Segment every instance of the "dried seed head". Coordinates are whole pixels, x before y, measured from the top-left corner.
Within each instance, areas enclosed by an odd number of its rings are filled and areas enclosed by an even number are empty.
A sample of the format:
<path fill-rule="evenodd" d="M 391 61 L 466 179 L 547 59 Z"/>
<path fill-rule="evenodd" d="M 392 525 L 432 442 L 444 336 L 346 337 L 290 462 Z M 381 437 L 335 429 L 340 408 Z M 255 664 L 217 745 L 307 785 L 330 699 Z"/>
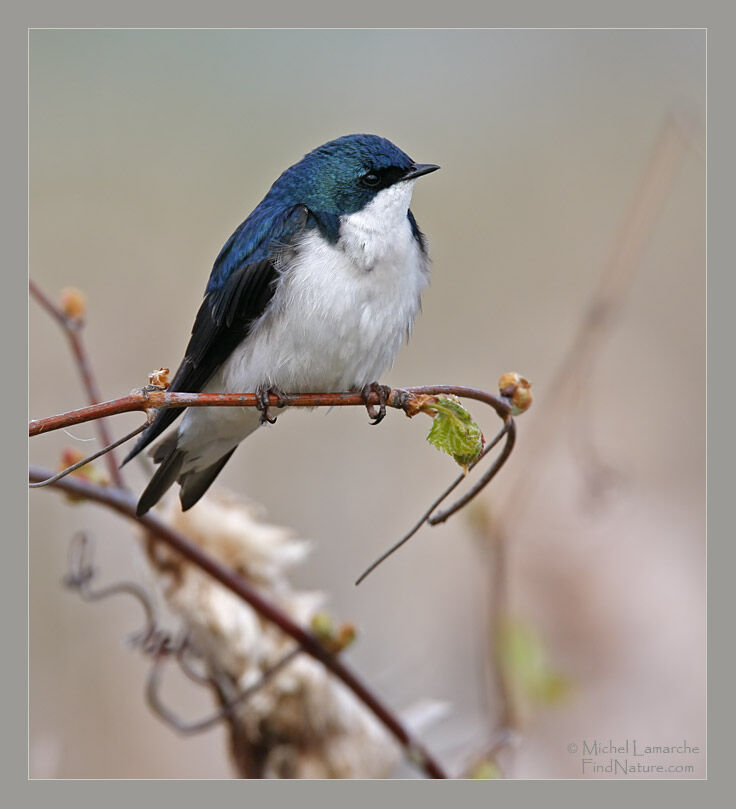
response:
<path fill-rule="evenodd" d="M 373 715 L 319 663 L 301 653 L 278 672 L 236 709 L 229 723 L 237 730 L 238 745 L 256 750 L 263 761 L 260 774 L 266 777 L 375 778 L 388 776 L 400 759 L 400 750 Z M 339 652 L 355 636 L 355 629 L 349 624 L 338 625 L 323 611 L 321 594 L 296 590 L 288 578 L 289 570 L 305 558 L 309 546 L 286 529 L 267 523 L 255 506 L 217 489 L 206 494 L 195 507 L 183 513 L 174 497 L 165 500 L 163 517 L 203 549 L 251 581 L 300 624 L 311 627 L 330 651 Z M 159 568 L 165 577 L 167 602 L 183 619 L 195 643 L 205 652 L 213 667 L 225 673 L 238 689 L 248 688 L 295 647 L 292 641 L 273 625 L 261 618 L 252 608 L 194 566 L 172 553 L 169 561 L 179 567 L 174 577 L 169 566 Z"/>

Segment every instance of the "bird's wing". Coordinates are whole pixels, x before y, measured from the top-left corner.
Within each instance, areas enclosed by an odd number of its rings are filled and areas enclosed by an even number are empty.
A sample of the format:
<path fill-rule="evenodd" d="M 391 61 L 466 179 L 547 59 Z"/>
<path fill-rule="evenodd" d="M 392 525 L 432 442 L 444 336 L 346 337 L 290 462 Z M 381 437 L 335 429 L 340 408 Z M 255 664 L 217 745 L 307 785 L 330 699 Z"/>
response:
<path fill-rule="evenodd" d="M 411 210 L 409 208 L 407 215 L 413 235 L 419 245 L 422 255 L 426 257 L 427 253 L 427 241 L 425 236 L 419 227 Z"/>
<path fill-rule="evenodd" d="M 229 239 L 216 260 L 204 299 L 197 314 L 185 355 L 169 388 L 173 392 L 199 392 L 249 332 L 253 323 L 262 315 L 273 296 L 278 275 L 274 264 L 278 251 L 290 245 L 306 225 L 319 226 L 304 206 L 296 206 L 264 222 L 264 217 L 249 217 Z M 184 408 L 159 409 L 153 422 L 143 433 L 134 448 L 125 459 L 125 464 L 153 441 L 176 420 Z"/>

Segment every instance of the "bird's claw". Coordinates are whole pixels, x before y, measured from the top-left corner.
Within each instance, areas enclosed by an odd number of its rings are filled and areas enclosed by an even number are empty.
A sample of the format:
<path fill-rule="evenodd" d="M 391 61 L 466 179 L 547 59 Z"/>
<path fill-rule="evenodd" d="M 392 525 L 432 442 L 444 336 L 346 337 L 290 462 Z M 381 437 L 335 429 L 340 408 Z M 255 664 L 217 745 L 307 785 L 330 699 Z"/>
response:
<path fill-rule="evenodd" d="M 259 388 L 256 392 L 257 403 L 256 407 L 260 414 L 259 424 L 262 425 L 266 423 L 273 424 L 277 421 L 277 417 L 270 418 L 270 396 L 275 396 L 277 399 L 276 407 L 280 408 L 284 407 L 284 403 L 282 399 L 283 395 L 279 389 L 274 387 L 268 388 Z"/>
<path fill-rule="evenodd" d="M 376 425 L 380 423 L 386 415 L 386 406 L 391 390 L 389 386 L 382 385 L 377 382 L 373 382 L 364 386 L 362 390 L 362 394 L 365 406 L 372 425 Z M 375 406 L 368 401 L 369 397 L 373 393 L 377 394 L 379 399 L 378 411 Z"/>

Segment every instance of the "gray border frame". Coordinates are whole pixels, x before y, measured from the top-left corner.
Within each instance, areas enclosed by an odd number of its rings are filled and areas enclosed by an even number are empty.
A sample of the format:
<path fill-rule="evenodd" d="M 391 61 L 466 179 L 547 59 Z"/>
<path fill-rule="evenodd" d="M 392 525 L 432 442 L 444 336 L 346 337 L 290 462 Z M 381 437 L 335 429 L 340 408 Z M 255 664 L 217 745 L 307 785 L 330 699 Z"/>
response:
<path fill-rule="evenodd" d="M 725 286 L 730 275 L 723 237 L 732 226 L 728 203 L 732 193 L 734 128 L 732 94 L 733 63 L 732 22 L 715 2 L 626 2 L 595 8 L 584 0 L 524 3 L 524 8 L 473 8 L 474 2 L 456 2 L 451 9 L 433 9 L 414 0 L 400 8 L 384 0 L 351 9 L 343 3 L 299 4 L 270 12 L 233 2 L 210 2 L 204 8 L 170 0 L 152 5 L 136 0 L 105 10 L 90 0 L 62 4 L 35 2 L 7 10 L 0 53 L 5 94 L 3 220 L 6 224 L 4 246 L 11 251 L 4 276 L 2 331 L 5 346 L 16 347 L 19 333 L 27 336 L 27 311 L 17 303 L 26 299 L 26 274 L 17 268 L 27 266 L 27 207 L 19 201 L 27 200 L 26 155 L 27 143 L 27 83 L 22 79 L 27 65 L 27 27 L 333 27 L 365 25 L 407 27 L 709 27 L 709 157 L 719 169 L 709 177 L 708 196 L 709 224 L 709 367 L 719 369 L 718 382 L 732 383 L 727 308 L 736 297 Z M 654 794 L 676 805 L 708 790 L 708 797 L 722 804 L 714 790 L 729 786 L 722 777 L 730 748 L 727 679 L 733 669 L 721 639 L 732 638 L 730 588 L 731 525 L 723 508 L 729 488 L 733 442 L 722 440 L 729 435 L 725 412 L 730 390 L 708 400 L 709 433 L 720 438 L 709 446 L 709 533 L 711 538 L 709 574 L 710 604 L 709 705 L 715 705 L 709 725 L 709 781 L 628 782 L 626 787 L 611 786 L 611 782 L 523 782 L 457 782 L 442 786 L 420 781 L 362 782 L 201 783 L 196 782 L 65 782 L 57 789 L 54 782 L 27 781 L 26 626 L 17 620 L 27 600 L 26 577 L 17 573 L 27 569 L 27 552 L 20 538 L 28 535 L 25 481 L 13 473 L 27 460 L 23 419 L 27 417 L 27 397 L 21 383 L 5 406 L 5 424 L 19 427 L 7 431 L 5 448 L 14 460 L 3 465 L 7 508 L 3 598 L 7 603 L 1 612 L 5 642 L 3 733 L 4 795 L 11 805 L 30 806 L 51 800 L 79 807 L 101 803 L 126 806 L 136 797 L 148 803 L 167 799 L 183 806 L 202 802 L 264 799 L 273 804 L 331 800 L 367 806 L 388 789 L 396 802 L 407 800 L 446 804 L 448 798 L 487 805 L 520 795 L 524 801 L 557 802 L 567 807 L 589 803 L 617 805 L 635 795 L 640 802 Z M 7 381 L 24 380 L 28 352 L 5 351 Z M 684 395 L 703 395 L 700 391 L 685 390 Z"/>

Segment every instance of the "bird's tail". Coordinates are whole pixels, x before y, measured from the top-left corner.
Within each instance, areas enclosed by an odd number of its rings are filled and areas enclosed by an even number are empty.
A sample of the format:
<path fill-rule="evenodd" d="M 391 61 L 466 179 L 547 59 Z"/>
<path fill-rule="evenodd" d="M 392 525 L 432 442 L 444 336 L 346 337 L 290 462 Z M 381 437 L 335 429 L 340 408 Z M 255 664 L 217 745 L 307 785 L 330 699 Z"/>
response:
<path fill-rule="evenodd" d="M 206 468 L 181 474 L 181 470 L 186 456 L 186 451 L 177 447 L 179 434 L 175 433 L 158 445 L 152 453 L 153 462 L 160 464 L 140 498 L 136 510 L 137 517 L 141 517 L 160 500 L 175 481 L 180 484 L 180 499 L 183 511 L 191 508 L 204 494 L 230 458 L 236 447 L 230 450 L 215 463 Z"/>
<path fill-rule="evenodd" d="M 230 458 L 237 447 L 233 448 L 212 465 L 202 470 L 187 473 L 179 478 L 180 487 L 180 502 L 184 511 L 190 508 L 202 497 Z"/>

